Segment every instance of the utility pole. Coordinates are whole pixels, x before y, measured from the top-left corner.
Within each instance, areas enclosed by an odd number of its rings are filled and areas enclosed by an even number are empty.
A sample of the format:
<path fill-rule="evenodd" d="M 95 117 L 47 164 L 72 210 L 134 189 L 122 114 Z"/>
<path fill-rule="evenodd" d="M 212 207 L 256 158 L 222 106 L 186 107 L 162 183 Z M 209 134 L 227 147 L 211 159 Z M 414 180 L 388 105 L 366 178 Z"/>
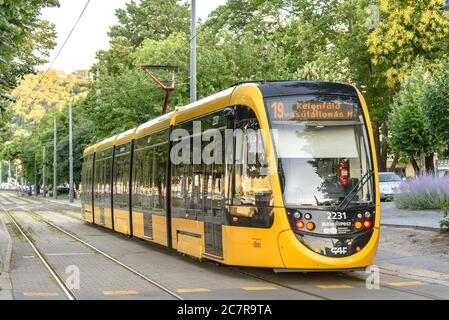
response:
<path fill-rule="evenodd" d="M 1 189 L 2 179 L 2 172 L 3 162 L 4 161 L 0 160 L 0 187 Z"/>
<path fill-rule="evenodd" d="M 100 104 L 100 98 L 101 90 L 99 86 L 100 72 L 99 68 L 97 68 L 96 73 L 96 102 L 98 107 Z"/>
<path fill-rule="evenodd" d="M 38 181 L 37 174 L 38 176 L 37 171 L 37 162 L 35 158 L 34 161 L 34 182 L 35 196 L 39 195 L 38 194 Z"/>
<path fill-rule="evenodd" d="M 55 113 L 53 118 L 54 130 L 54 141 L 53 145 L 54 149 L 53 156 L 53 198 L 56 199 L 57 199 L 57 187 L 56 189 L 57 183 L 57 132 L 56 119 L 56 115 Z"/>
<path fill-rule="evenodd" d="M 69 199 L 70 203 L 74 203 L 74 190 L 73 171 L 73 143 L 72 122 L 72 102 L 69 102 Z"/>
<path fill-rule="evenodd" d="M 8 189 L 11 188 L 11 163 L 12 162 L 8 161 Z"/>
<path fill-rule="evenodd" d="M 45 165 L 45 147 L 43 147 L 43 162 L 42 173 L 43 187 L 42 185 L 43 191 L 43 196 L 45 199 L 46 195 L 46 191 L 45 193 L 46 185 L 46 177 L 45 172 L 46 174 Z"/>
<path fill-rule="evenodd" d="M 190 102 L 194 102 L 197 100 L 196 83 L 197 78 L 196 71 L 196 0 L 191 0 L 191 38 L 190 45 L 191 49 L 190 64 Z"/>

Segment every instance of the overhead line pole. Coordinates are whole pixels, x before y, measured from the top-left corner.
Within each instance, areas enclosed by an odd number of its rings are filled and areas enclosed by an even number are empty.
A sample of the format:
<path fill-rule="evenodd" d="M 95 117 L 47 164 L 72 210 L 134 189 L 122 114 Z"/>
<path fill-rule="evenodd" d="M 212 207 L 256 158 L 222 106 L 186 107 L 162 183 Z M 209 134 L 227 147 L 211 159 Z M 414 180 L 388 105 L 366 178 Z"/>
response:
<path fill-rule="evenodd" d="M 34 186 L 35 194 L 37 197 L 38 193 L 38 180 L 37 165 L 37 161 L 35 157 L 34 162 Z"/>
<path fill-rule="evenodd" d="M 43 187 L 42 185 L 43 191 L 43 196 L 45 199 L 46 195 L 46 179 L 45 172 L 46 174 L 45 165 L 45 148 L 44 146 L 42 151 L 43 153 L 43 162 L 42 173 Z"/>
<path fill-rule="evenodd" d="M 191 0 L 191 34 L 190 45 L 191 49 L 190 64 L 190 102 L 195 102 L 197 99 L 197 95 L 196 84 L 197 80 L 196 67 L 196 0 Z"/>
<path fill-rule="evenodd" d="M 57 130 L 56 119 L 56 115 L 55 113 L 53 118 L 54 126 L 54 137 L 53 146 L 54 150 L 53 155 L 53 198 L 56 199 L 57 199 L 57 187 L 56 189 L 57 183 Z"/>
<path fill-rule="evenodd" d="M 72 122 L 72 102 L 69 102 L 69 202 L 72 203 L 74 202 L 74 190 L 73 171 L 73 143 Z"/>

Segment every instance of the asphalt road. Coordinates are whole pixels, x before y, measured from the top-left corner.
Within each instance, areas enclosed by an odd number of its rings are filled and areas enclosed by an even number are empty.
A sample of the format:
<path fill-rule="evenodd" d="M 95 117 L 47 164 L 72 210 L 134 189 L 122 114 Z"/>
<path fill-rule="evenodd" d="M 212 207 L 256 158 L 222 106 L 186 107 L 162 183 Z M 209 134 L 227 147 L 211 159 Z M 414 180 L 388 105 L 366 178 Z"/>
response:
<path fill-rule="evenodd" d="M 379 249 L 379 287 L 367 286 L 366 280 L 371 274 L 363 272 L 317 273 L 274 273 L 271 269 L 226 267 L 184 256 L 157 245 L 126 237 L 109 230 L 83 223 L 79 210 L 62 204 L 54 204 L 35 199 L 23 198 L 11 193 L 0 193 L 0 216 L 9 232 L 12 244 L 12 252 L 9 269 L 2 272 L 0 298 L 5 299 L 69 299 L 70 295 L 66 294 L 63 287 L 66 286 L 75 299 L 221 299 L 228 300 L 251 299 L 262 300 L 266 299 L 301 300 L 330 299 L 389 299 L 449 299 L 449 279 L 437 273 L 425 272 L 394 263 L 394 253 Z M 59 285 L 49 268 L 53 271 L 63 284 Z M 36 252 L 26 238 L 30 239 L 43 259 Z M 42 260 L 47 261 L 48 269 Z M 25 234 L 20 233 L 19 226 Z"/>

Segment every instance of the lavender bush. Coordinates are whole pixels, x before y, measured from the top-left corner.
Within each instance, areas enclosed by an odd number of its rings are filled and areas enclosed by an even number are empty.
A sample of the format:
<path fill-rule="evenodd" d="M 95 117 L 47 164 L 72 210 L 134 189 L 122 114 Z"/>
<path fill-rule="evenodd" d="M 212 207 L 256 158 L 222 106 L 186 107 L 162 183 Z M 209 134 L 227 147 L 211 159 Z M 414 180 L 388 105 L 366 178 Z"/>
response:
<path fill-rule="evenodd" d="M 398 208 L 405 209 L 436 209 L 445 210 L 449 205 L 449 177 L 437 177 L 430 175 L 423 175 L 419 177 L 402 183 L 400 187 L 401 194 L 396 197 L 395 201 Z"/>

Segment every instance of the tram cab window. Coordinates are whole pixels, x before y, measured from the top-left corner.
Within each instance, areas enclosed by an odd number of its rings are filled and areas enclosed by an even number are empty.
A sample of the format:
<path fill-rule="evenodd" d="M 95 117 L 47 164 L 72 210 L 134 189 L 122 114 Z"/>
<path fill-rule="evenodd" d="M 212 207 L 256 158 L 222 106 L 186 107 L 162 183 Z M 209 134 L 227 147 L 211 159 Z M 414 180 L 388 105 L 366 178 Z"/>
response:
<path fill-rule="evenodd" d="M 115 147 L 114 168 L 114 208 L 121 209 L 129 209 L 129 184 L 130 162 L 130 158 L 131 142 L 123 144 Z"/>
<path fill-rule="evenodd" d="M 273 220 L 273 201 L 271 180 L 259 123 L 254 112 L 250 108 L 244 107 L 237 107 L 236 112 L 234 139 L 234 159 L 232 169 L 231 167 L 233 177 L 231 189 L 232 193 L 232 201 L 228 209 L 230 214 L 236 219 L 232 219 L 231 223 L 238 221 L 239 225 L 258 227 L 271 227 Z"/>

